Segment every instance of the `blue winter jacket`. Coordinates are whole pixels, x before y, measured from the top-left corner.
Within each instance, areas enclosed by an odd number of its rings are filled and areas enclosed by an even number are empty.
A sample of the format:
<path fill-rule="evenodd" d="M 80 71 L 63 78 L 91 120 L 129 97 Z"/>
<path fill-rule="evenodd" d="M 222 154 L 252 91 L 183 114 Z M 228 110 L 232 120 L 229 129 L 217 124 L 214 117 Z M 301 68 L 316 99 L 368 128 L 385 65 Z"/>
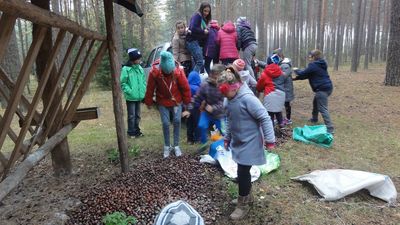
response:
<path fill-rule="evenodd" d="M 199 73 L 196 71 L 192 71 L 191 73 L 190 71 L 188 78 L 188 82 L 190 87 L 192 99 L 196 94 L 197 92 L 200 87 L 201 83 L 201 79 Z"/>
<path fill-rule="evenodd" d="M 327 64 L 325 60 L 324 59 L 320 59 L 315 61 L 308 64 L 308 67 L 303 70 L 298 70 L 294 71 L 297 75 L 296 79 L 300 80 L 309 79 L 309 82 L 311 87 L 314 92 L 323 91 L 331 91 L 333 88 L 333 86 L 327 70 Z"/>

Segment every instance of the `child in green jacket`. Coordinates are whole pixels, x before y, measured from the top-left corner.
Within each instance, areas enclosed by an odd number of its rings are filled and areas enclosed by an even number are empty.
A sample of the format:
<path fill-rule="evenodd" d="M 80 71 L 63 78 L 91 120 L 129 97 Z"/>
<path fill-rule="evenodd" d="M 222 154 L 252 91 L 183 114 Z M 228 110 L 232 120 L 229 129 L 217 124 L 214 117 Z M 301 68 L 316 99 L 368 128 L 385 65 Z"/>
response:
<path fill-rule="evenodd" d="M 140 65 L 140 60 L 142 56 L 139 50 L 135 48 L 130 48 L 127 52 L 129 56 L 129 61 L 122 67 L 120 80 L 121 84 L 121 88 L 124 94 L 126 100 L 127 108 L 127 117 L 128 129 L 127 133 L 130 138 L 134 138 L 144 136 L 140 129 L 139 124 L 141 118 L 140 116 L 141 112 L 140 105 L 141 102 L 144 98 L 146 90 L 146 80 L 143 68 Z"/>

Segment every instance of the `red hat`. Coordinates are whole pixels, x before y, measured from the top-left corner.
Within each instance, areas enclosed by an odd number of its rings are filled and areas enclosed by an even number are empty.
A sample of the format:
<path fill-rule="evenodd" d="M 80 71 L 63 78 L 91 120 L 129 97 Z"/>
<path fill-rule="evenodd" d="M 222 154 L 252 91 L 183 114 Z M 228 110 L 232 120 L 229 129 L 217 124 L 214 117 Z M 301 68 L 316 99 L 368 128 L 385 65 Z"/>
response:
<path fill-rule="evenodd" d="M 240 59 L 238 59 L 234 61 L 233 64 L 234 68 L 238 71 L 242 71 L 245 67 L 246 63 L 245 64 L 244 60 Z"/>

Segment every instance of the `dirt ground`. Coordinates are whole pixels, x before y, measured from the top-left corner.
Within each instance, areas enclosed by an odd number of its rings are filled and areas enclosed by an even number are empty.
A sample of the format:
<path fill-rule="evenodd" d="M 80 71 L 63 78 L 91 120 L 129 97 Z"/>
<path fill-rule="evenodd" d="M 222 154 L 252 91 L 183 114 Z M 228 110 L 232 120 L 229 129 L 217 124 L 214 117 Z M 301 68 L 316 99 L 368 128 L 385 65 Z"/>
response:
<path fill-rule="evenodd" d="M 63 224 L 68 218 L 66 212 L 80 205 L 79 195 L 94 186 L 112 178 L 114 174 L 119 173 L 119 166 L 112 165 L 106 159 L 105 150 L 86 152 L 83 148 L 78 151 L 72 149 L 73 174 L 60 178 L 54 177 L 52 174 L 50 157 L 46 157 L 41 163 L 32 170 L 19 186 L 8 195 L 0 204 L 0 224 L 10 225 L 23 224 Z M 270 188 L 265 194 L 266 201 L 258 201 L 255 206 L 260 211 L 265 209 L 266 215 L 253 214 L 245 223 L 240 222 L 235 224 L 323 224 L 304 217 L 299 210 L 295 211 L 291 205 L 291 201 L 286 198 L 279 202 L 273 201 L 281 195 L 299 195 L 299 189 L 307 189 L 301 193 L 305 211 L 311 203 L 315 212 L 321 213 L 320 217 L 333 218 L 325 220 L 325 224 L 400 224 L 400 211 L 397 205 L 389 207 L 379 200 L 370 197 L 367 192 L 360 192 L 355 198 L 345 201 L 327 203 L 318 201 L 319 197 L 313 189 L 307 185 L 293 182 L 285 185 Z M 370 128 L 379 127 L 384 133 L 387 126 L 387 132 L 400 138 L 399 133 L 393 134 L 393 131 L 400 131 L 400 106 L 399 101 L 400 87 L 383 87 L 384 68 L 382 66 L 354 74 L 347 72 L 331 72 L 331 76 L 335 86 L 335 90 L 329 102 L 331 113 L 337 121 L 341 121 L 337 126 L 336 133 L 342 132 L 352 124 L 347 122 L 356 118 L 360 121 L 367 121 Z M 309 118 L 311 93 L 307 82 L 296 84 L 296 99 L 293 104 L 294 120 Z M 392 171 L 391 177 L 397 189 L 400 190 L 400 173 L 392 170 L 398 166 L 384 164 L 376 167 L 383 172 Z M 351 164 L 351 162 L 340 162 L 332 160 L 326 164 L 328 168 L 335 168 Z M 224 214 L 217 224 L 232 224 L 227 218 L 232 206 L 225 208 Z M 258 190 L 264 187 L 262 181 L 253 187 Z M 351 210 L 354 204 L 358 204 L 357 213 Z M 365 214 L 371 207 L 374 213 L 370 215 Z M 149 156 L 142 155 L 135 160 L 142 160 Z M 397 155 L 387 156 L 399 159 L 398 150 Z M 323 154 L 317 157 L 324 158 Z M 270 205 L 271 200 L 275 203 Z"/>

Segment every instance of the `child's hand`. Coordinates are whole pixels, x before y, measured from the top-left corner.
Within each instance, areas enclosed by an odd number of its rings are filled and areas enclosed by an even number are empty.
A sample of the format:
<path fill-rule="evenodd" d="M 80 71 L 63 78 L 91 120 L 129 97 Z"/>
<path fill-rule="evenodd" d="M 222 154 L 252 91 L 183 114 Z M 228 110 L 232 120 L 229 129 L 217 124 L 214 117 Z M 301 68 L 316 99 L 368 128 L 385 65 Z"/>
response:
<path fill-rule="evenodd" d="M 201 103 L 201 104 L 199 108 L 200 111 L 204 111 L 205 110 L 206 102 L 203 100 Z"/>
<path fill-rule="evenodd" d="M 224 140 L 224 147 L 227 151 L 229 148 L 230 140 Z"/>
<path fill-rule="evenodd" d="M 266 148 L 270 150 L 275 148 L 275 143 L 270 143 L 266 142 L 265 145 Z"/>
<path fill-rule="evenodd" d="M 297 67 L 293 67 L 293 71 L 299 70 L 299 68 Z"/>
<path fill-rule="evenodd" d="M 207 107 L 206 105 L 205 109 L 208 113 L 212 113 L 213 111 L 213 107 L 212 106 L 207 104 Z"/>
<path fill-rule="evenodd" d="M 182 112 L 182 118 L 188 118 L 190 116 L 190 112 L 186 110 L 187 111 Z"/>

